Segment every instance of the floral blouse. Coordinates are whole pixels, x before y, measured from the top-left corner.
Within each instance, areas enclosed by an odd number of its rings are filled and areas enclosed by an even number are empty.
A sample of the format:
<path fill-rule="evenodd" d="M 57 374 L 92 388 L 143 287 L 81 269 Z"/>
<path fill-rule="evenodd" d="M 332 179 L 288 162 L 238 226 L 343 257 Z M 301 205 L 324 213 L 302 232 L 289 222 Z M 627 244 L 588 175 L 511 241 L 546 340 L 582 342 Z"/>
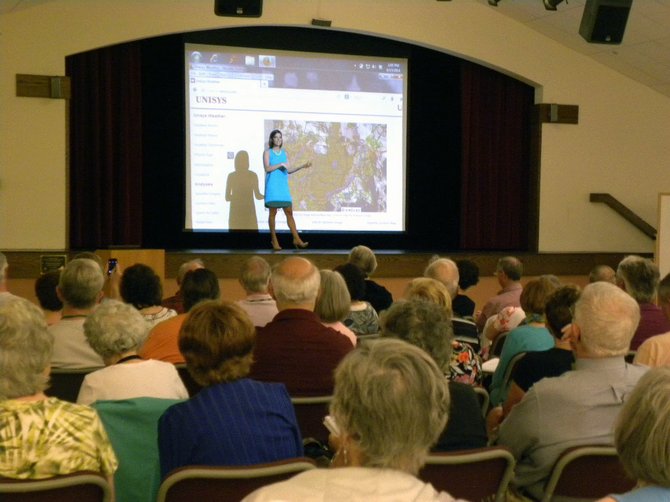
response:
<path fill-rule="evenodd" d="M 106 476 L 111 476 L 116 470 L 118 463 L 110 442 L 97 413 L 90 407 L 67 402 L 54 398 L 35 401 L 25 401 L 9 400 L 0 401 L 0 476 L 22 479 L 39 479 L 86 470 L 99 472 Z"/>
<path fill-rule="evenodd" d="M 471 346 L 466 343 L 456 341 L 452 341 L 452 353 L 450 365 L 450 380 L 472 385 L 481 385 L 483 376 L 480 358 L 472 348 Z"/>

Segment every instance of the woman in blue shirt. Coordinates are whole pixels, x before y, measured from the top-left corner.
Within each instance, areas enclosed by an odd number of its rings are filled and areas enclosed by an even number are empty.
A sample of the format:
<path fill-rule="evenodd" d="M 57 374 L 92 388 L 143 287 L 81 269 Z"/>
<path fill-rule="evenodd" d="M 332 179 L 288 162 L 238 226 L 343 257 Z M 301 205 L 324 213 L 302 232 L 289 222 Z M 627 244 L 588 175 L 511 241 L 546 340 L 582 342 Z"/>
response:
<path fill-rule="evenodd" d="M 292 201 L 288 184 L 288 175 L 302 169 L 311 167 L 312 163 L 309 161 L 297 167 L 291 167 L 286 152 L 283 148 L 283 140 L 281 131 L 274 130 L 270 133 L 268 147 L 263 156 L 264 168 L 266 173 L 265 186 L 265 205 L 269 210 L 269 226 L 272 249 L 278 251 L 282 249 L 278 242 L 275 227 L 276 216 L 278 208 L 282 208 L 286 216 L 287 222 L 293 238 L 293 243 L 296 248 L 306 248 L 308 243 L 302 241 L 298 233 L 292 209 Z"/>

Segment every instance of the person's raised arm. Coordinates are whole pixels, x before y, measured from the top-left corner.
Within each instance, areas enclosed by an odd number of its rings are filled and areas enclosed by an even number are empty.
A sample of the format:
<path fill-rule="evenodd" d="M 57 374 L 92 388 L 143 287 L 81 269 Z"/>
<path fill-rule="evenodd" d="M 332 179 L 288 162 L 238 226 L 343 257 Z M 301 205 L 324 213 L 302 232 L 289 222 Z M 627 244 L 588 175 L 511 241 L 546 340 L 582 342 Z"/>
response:
<path fill-rule="evenodd" d="M 305 162 L 305 163 L 295 167 L 289 167 L 287 162 L 287 169 L 289 173 L 293 173 L 302 169 L 308 168 L 312 166 L 312 162 L 310 161 Z"/>

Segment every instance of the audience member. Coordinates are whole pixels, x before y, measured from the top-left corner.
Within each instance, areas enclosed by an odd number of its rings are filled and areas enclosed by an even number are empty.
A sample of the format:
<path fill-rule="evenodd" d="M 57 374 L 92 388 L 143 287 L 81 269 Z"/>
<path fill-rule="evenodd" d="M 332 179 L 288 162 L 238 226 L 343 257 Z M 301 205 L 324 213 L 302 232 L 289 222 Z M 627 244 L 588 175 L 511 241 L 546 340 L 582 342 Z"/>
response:
<path fill-rule="evenodd" d="M 616 285 L 616 272 L 610 266 L 606 265 L 597 265 L 589 272 L 589 283 L 600 282 L 608 282 Z"/>
<path fill-rule="evenodd" d="M 670 368 L 658 368 L 651 370 L 642 377 L 624 405 L 618 417 L 614 435 L 615 443 L 620 460 L 629 476 L 638 482 L 636 489 L 626 494 L 607 497 L 598 502 L 661 502 L 670 500 Z"/>
<path fill-rule="evenodd" d="M 424 350 L 430 355 L 447 378 L 451 377 L 451 349 L 452 334 L 448 312 L 438 304 L 419 299 L 394 303 L 382 316 L 382 337 L 401 339 Z M 447 426 L 434 448 L 437 452 L 486 447 L 487 442 L 486 430 L 478 398 L 471 386 L 453 380 L 448 383 L 451 401 Z"/>
<path fill-rule="evenodd" d="M 86 320 L 83 326 L 86 338 L 89 344 L 102 359 L 106 367 L 88 374 L 84 378 L 77 401 L 80 404 L 90 404 L 99 400 L 113 400 L 130 399 L 138 397 L 152 397 L 168 399 L 186 399 L 188 394 L 173 364 L 155 360 L 143 360 L 136 352 L 146 338 L 149 328 L 143 317 L 133 306 L 114 300 L 110 300 L 100 305 Z"/>
<path fill-rule="evenodd" d="M 488 349 L 490 344 L 496 340 L 502 333 L 507 333 L 521 324 L 526 319 L 526 314 L 521 307 L 506 306 L 495 315 L 492 316 L 486 321 L 484 329 L 480 338 L 482 341 L 482 345 Z M 499 353 L 491 355 L 499 356 Z"/>
<path fill-rule="evenodd" d="M 436 280 L 445 286 L 451 299 L 451 304 L 450 309 L 453 312 L 453 302 L 456 297 L 458 292 L 459 276 L 459 271 L 456 263 L 452 259 L 444 258 L 434 257 L 426 268 L 423 275 L 428 278 Z M 472 321 L 456 316 L 455 311 L 452 315 L 452 323 L 455 339 L 459 341 L 468 343 L 475 350 L 479 350 L 480 344 L 477 326 Z"/>
<path fill-rule="evenodd" d="M 276 300 L 279 312 L 272 321 L 265 326 L 257 328 L 257 338 L 251 377 L 262 381 L 283 382 L 292 396 L 331 395 L 333 390 L 333 371 L 342 358 L 353 349 L 351 342 L 335 330 L 324 326 L 314 311 L 315 304 L 320 284 L 320 275 L 318 269 L 309 261 L 301 257 L 290 257 L 281 262 L 274 268 L 270 282 L 270 291 Z"/>
<path fill-rule="evenodd" d="M 260 256 L 254 256 L 245 261 L 240 275 L 239 282 L 246 294 L 246 298 L 237 302 L 248 314 L 254 326 L 264 326 L 273 319 L 278 312 L 275 300 L 271 296 L 268 291 L 269 282 L 271 273 L 271 268 L 268 262 Z"/>
<path fill-rule="evenodd" d="M 450 374 L 450 380 L 472 385 L 481 385 L 483 376 L 481 362 L 478 356 L 469 344 L 458 341 L 454 337 L 452 312 L 450 295 L 443 283 L 427 277 L 419 277 L 411 281 L 405 295 L 407 300 L 424 300 L 439 305 L 448 315 L 450 322 L 448 337 L 451 345 Z"/>
<path fill-rule="evenodd" d="M 670 366 L 670 332 L 653 336 L 649 338 L 640 345 L 637 350 L 634 361 L 637 364 L 641 364 L 652 367 L 665 366 Z M 666 318 L 670 320 L 670 274 L 668 274 L 659 282 L 658 293 L 658 302 L 661 309 Z"/>
<path fill-rule="evenodd" d="M 103 367 L 103 362 L 86 341 L 83 328 L 84 321 L 100 302 L 103 296 L 102 290 L 105 279 L 98 263 L 90 259 L 78 258 L 69 262 L 61 273 L 57 289 L 57 293 L 63 304 L 62 319 L 56 323 L 50 326 L 49 330 L 54 338 L 54 345 L 51 366 L 57 368 L 86 368 Z"/>
<path fill-rule="evenodd" d="M 337 272 L 330 270 L 321 270 L 320 273 L 321 280 L 319 293 L 317 297 L 314 311 L 324 325 L 334 329 L 348 338 L 354 346 L 357 344 L 357 338 L 355 333 L 344 325 L 344 321 L 348 315 L 351 303 L 351 299 L 345 282 L 342 276 Z"/>
<path fill-rule="evenodd" d="M 336 468 L 308 470 L 286 481 L 263 487 L 245 498 L 245 502 L 257 502 L 283 500 L 319 501 L 324 500 L 433 501 L 451 502 L 454 498 L 443 492 L 437 493 L 434 488 L 415 477 L 425 461 L 428 451 L 443 430 L 448 416 L 449 396 L 448 385 L 441 371 L 424 351 L 398 340 L 383 339 L 367 341 L 345 358 L 337 370 L 335 394 L 331 406 L 331 415 L 340 430 L 332 436 L 337 452 L 333 463 Z"/>
<path fill-rule="evenodd" d="M 176 277 L 176 281 L 178 288 L 177 292 L 173 296 L 163 299 L 162 306 L 174 310 L 179 314 L 182 314 L 186 312 L 183 296 L 182 285 L 183 280 L 187 273 L 198 269 L 205 268 L 204 262 L 201 259 L 197 258 L 192 260 L 191 260 L 184 263 L 180 266 Z"/>
<path fill-rule="evenodd" d="M 252 362 L 256 332 L 246 313 L 237 304 L 208 301 L 195 306 L 184 323 L 178 345 L 186 360 L 188 371 L 196 382 L 205 387 L 188 401 L 171 406 L 159 420 L 158 436 L 161 470 L 163 478 L 174 468 L 189 465 L 240 466 L 271 462 L 288 458 L 303 456 L 302 442 L 293 407 L 284 385 L 277 383 L 262 383 L 247 378 Z"/>
<path fill-rule="evenodd" d="M 58 295 L 56 290 L 60 279 L 60 271 L 51 271 L 40 275 L 35 282 L 34 291 L 45 317 L 48 326 L 56 323 L 61 319 L 62 315 L 63 304 Z"/>
<path fill-rule="evenodd" d="M 176 364 L 180 364 L 185 362 L 184 358 L 179 349 L 178 343 L 179 333 L 182 326 L 188 315 L 189 310 L 202 300 L 219 300 L 220 292 L 218 278 L 211 270 L 204 268 L 198 268 L 189 272 L 184 276 L 181 289 L 183 304 L 186 313 L 180 314 L 158 324 L 152 328 L 146 341 L 139 351 L 139 355 L 145 359 L 155 359 Z"/>
<path fill-rule="evenodd" d="M 162 293 L 162 287 L 160 277 L 156 274 L 152 268 L 144 264 L 137 263 L 124 270 L 121 280 L 120 287 L 120 292 L 124 302 L 131 304 L 139 311 L 150 327 L 177 315 L 176 311 L 165 307 L 161 305 Z"/>
<path fill-rule="evenodd" d="M 73 259 L 88 259 L 92 260 L 98 264 L 105 280 L 102 290 L 103 294 L 102 302 L 103 301 L 110 299 L 120 300 L 121 298 L 119 287 L 122 274 L 121 265 L 117 260 L 115 266 L 110 269 L 110 259 L 106 265 L 102 259 L 97 253 L 85 251 L 74 255 Z"/>
<path fill-rule="evenodd" d="M 511 375 L 511 382 L 507 398 L 503 405 L 493 408 L 489 414 L 487 422 L 490 430 L 498 427 L 500 422 L 523 397 L 534 384 L 543 378 L 559 376 L 572 369 L 574 358 L 570 341 L 563 332 L 564 328 L 572 322 L 572 310 L 580 294 L 579 288 L 575 286 L 565 286 L 553 292 L 547 301 L 545 309 L 546 324 L 548 329 L 555 339 L 555 347 L 546 351 L 528 352 L 515 366 Z"/>
<path fill-rule="evenodd" d="M 615 286 L 604 282 L 598 282 L 586 286 L 575 306 L 574 318 L 568 331 L 576 361 L 574 370 L 554 378 L 544 378 L 533 385 L 520 403 L 515 406 L 500 427 L 498 443 L 510 447 L 517 460 L 515 487 L 539 500 L 542 495 L 544 484 L 557 458 L 566 449 L 574 446 L 596 444 L 612 444 L 614 422 L 625 400 L 647 368 L 627 364 L 624 358 L 640 317 L 638 305 L 631 297 Z"/>
<path fill-rule="evenodd" d="M 452 305 L 454 312 L 458 317 L 472 319 L 474 318 L 475 308 L 475 302 L 466 295 L 460 293 L 465 291 L 479 282 L 479 269 L 474 261 L 463 259 L 456 261 L 459 273 L 459 291 L 453 300 Z"/>
<path fill-rule="evenodd" d="M 370 279 L 377 268 L 377 260 L 373 251 L 367 246 L 360 245 L 353 248 L 350 252 L 348 262 L 360 268 L 363 272 L 365 276 L 365 293 L 362 300 L 369 302 L 378 314 L 389 307 L 393 301 L 392 294 L 383 286 Z"/>
<path fill-rule="evenodd" d="M 660 276 L 658 267 L 650 260 L 639 256 L 632 255 L 626 257 L 619 263 L 616 274 L 617 284 L 638 302 L 641 316 L 639 325 L 631 343 L 630 350 L 637 350 L 644 341 L 655 335 L 670 332 L 670 321 L 659 307 L 654 304 Z"/>
<path fill-rule="evenodd" d="M 379 320 L 377 312 L 367 301 L 363 300 L 366 291 L 365 274 L 356 266 L 350 263 L 346 263 L 337 267 L 333 270 L 340 273 L 344 279 L 351 298 L 350 310 L 344 324 L 357 335 L 375 334 L 379 332 Z"/>
<path fill-rule="evenodd" d="M 499 284 L 502 288 L 495 296 L 488 300 L 484 307 L 477 317 L 476 324 L 481 332 L 488 318 L 496 314 L 505 307 L 510 306 L 519 307 L 522 288 L 520 281 L 523 273 L 523 266 L 521 262 L 518 258 L 511 256 L 499 258 L 496 268 L 495 274 Z"/>
<path fill-rule="evenodd" d="M 95 411 L 87 407 L 47 397 L 44 392 L 48 385 L 48 374 L 54 338 L 49 332 L 41 311 L 26 300 L 18 299 L 0 305 L 0 476 L 22 479 L 38 479 L 87 470 L 99 472 L 110 479 L 117 467 L 117 461 L 104 429 Z"/>
<path fill-rule="evenodd" d="M 6 257 L 4 253 L 0 252 L 0 305 L 19 297 L 9 292 L 7 286 L 7 280 L 8 262 Z"/>
<path fill-rule="evenodd" d="M 526 314 L 526 318 L 523 323 L 508 333 L 504 342 L 499 362 L 494 373 L 489 391 L 492 405 L 496 406 L 501 404 L 507 399 L 508 387 L 504 377 L 510 362 L 516 355 L 523 352 L 542 351 L 548 350 L 554 347 L 554 339 L 545 326 L 544 314 L 547 300 L 554 291 L 558 289 L 558 285 L 551 276 L 542 276 L 537 279 L 528 282 L 523 290 L 520 298 L 521 306 Z"/>

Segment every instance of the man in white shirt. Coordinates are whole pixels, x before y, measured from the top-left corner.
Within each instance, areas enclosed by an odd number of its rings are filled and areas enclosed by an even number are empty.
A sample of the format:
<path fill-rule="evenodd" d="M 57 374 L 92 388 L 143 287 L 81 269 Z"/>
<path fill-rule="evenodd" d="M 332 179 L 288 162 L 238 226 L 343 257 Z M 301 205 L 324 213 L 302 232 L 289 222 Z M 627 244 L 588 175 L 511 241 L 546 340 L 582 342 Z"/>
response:
<path fill-rule="evenodd" d="M 271 273 L 271 268 L 267 261 L 259 256 L 253 256 L 246 261 L 241 272 L 239 282 L 244 289 L 246 294 L 246 298 L 237 302 L 247 313 L 255 326 L 262 327 L 271 321 L 278 312 L 276 302 L 269 293 L 268 289 Z"/>
<path fill-rule="evenodd" d="M 50 326 L 49 331 L 54 335 L 54 347 L 51 366 L 55 368 L 89 368 L 100 367 L 104 365 L 102 359 L 89 345 L 84 334 L 83 325 L 88 315 L 92 312 L 103 297 L 102 291 L 105 280 L 99 264 L 90 259 L 79 258 L 70 261 L 62 272 L 56 292 L 63 303 L 62 317 L 60 321 Z"/>

